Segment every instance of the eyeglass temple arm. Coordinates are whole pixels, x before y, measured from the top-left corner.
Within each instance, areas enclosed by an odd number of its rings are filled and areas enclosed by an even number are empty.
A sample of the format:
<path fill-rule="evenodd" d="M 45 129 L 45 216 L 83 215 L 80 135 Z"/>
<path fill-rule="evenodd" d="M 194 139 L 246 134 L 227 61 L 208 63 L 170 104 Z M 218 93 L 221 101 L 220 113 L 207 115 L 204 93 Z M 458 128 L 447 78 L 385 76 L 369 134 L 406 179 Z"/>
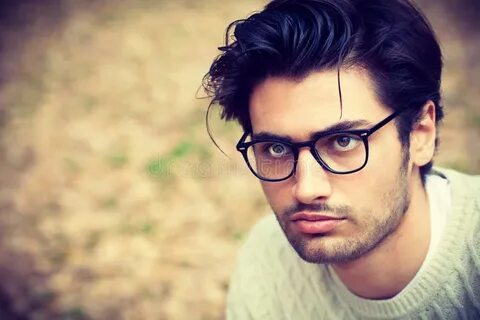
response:
<path fill-rule="evenodd" d="M 236 146 L 236 148 L 239 152 L 240 151 L 245 149 L 245 140 L 250 133 L 249 131 L 245 132 L 244 133 L 238 142 Z"/>
<path fill-rule="evenodd" d="M 368 130 L 365 134 L 367 137 L 374 133 L 374 132 L 378 130 L 395 118 L 403 112 L 410 109 L 411 109 L 415 108 L 411 106 L 411 107 L 404 108 L 396 111 L 374 126 Z M 238 143 L 237 142 L 236 149 L 239 151 L 245 149 L 245 140 L 250 133 L 251 132 L 247 131 L 242 136 Z"/>
<path fill-rule="evenodd" d="M 399 115 L 403 112 L 407 110 L 411 109 L 414 107 L 410 107 L 402 109 L 396 111 L 377 124 L 371 128 L 366 132 L 365 136 L 369 136 L 384 126 Z"/>

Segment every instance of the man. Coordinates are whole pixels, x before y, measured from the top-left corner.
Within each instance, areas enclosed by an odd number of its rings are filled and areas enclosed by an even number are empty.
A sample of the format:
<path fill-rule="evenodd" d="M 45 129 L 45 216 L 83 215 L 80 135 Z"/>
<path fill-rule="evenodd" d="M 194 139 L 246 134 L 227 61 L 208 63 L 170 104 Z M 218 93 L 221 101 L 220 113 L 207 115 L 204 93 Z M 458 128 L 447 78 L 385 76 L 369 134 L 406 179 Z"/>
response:
<path fill-rule="evenodd" d="M 443 115 L 439 90 L 442 65 L 441 52 L 430 25 L 416 7 L 407 0 L 274 0 L 262 11 L 230 25 L 227 31 L 227 42 L 206 77 L 206 87 L 213 97 L 212 103 L 221 104 L 224 118 L 238 120 L 245 131 L 237 146 L 252 173 L 259 179 L 274 214 L 264 218 L 254 227 L 240 252 L 238 264 L 229 289 L 227 319 L 480 319 L 480 179 L 449 170 L 431 168 L 436 145 L 437 125 Z"/>

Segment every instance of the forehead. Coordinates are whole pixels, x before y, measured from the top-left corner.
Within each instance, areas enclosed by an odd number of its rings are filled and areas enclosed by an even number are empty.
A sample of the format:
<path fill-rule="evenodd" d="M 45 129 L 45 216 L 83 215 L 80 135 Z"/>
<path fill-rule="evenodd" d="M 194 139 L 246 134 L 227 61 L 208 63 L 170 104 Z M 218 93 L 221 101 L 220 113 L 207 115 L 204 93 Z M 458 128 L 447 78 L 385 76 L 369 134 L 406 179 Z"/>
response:
<path fill-rule="evenodd" d="M 264 132 L 280 135 L 290 136 L 300 140 L 305 139 L 313 132 L 319 131 L 343 121 L 350 121 L 365 120 L 372 123 L 379 122 L 390 111 L 378 101 L 370 78 L 366 72 L 359 69 L 341 70 L 341 82 L 343 106 L 342 118 L 340 120 L 340 103 L 336 70 L 316 72 L 312 73 L 300 80 L 283 77 L 272 77 L 268 78 L 255 87 L 251 95 L 249 109 L 253 133 Z"/>

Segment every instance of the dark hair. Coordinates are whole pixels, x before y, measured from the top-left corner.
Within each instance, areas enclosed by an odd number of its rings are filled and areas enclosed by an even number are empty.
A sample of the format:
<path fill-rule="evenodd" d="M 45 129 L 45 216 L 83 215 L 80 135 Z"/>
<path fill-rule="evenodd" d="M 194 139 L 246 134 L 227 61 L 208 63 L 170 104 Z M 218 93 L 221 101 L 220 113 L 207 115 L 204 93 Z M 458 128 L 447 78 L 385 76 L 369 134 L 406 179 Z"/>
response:
<path fill-rule="evenodd" d="M 443 117 L 440 93 L 442 62 L 441 51 L 431 26 L 421 12 L 409 0 L 273 0 L 261 12 L 255 13 L 246 19 L 235 21 L 227 27 L 225 46 L 218 48 L 222 52 L 214 61 L 204 79 L 204 88 L 212 99 L 209 109 L 215 103 L 222 105 L 222 118 L 228 120 L 237 119 L 245 131 L 251 131 L 249 112 L 249 99 L 254 87 L 269 76 L 281 76 L 300 79 L 315 71 L 328 70 L 338 70 L 339 97 L 341 104 L 340 67 L 357 66 L 367 71 L 372 80 L 379 100 L 393 110 L 412 108 L 403 113 L 397 122 L 400 139 L 404 148 L 409 146 L 409 135 L 422 110 L 422 106 L 430 99 L 435 104 L 437 124 Z M 432 166 L 432 161 L 419 169 L 423 180 Z"/>

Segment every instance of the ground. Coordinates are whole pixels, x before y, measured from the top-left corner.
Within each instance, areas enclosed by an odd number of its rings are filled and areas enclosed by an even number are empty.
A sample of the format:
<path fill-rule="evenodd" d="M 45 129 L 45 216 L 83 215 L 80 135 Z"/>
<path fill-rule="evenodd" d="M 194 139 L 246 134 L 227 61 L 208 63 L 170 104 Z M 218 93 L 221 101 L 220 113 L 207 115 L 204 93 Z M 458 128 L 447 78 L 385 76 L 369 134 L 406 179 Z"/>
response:
<path fill-rule="evenodd" d="M 224 38 L 223 31 L 229 22 L 260 8 L 264 1 L 120 1 L 56 0 L 39 3 L 27 1 L 2 18 L 0 37 L 0 82 L 0 316 L 7 319 L 223 319 L 225 296 L 237 249 L 251 225 L 268 210 L 257 182 L 246 169 L 233 147 L 240 134 L 238 126 L 219 122 L 217 108 L 211 115 L 213 134 L 230 159 L 214 148 L 205 130 L 205 112 L 208 102 L 199 88 L 202 79 Z M 440 7 L 425 1 L 424 5 L 438 33 L 445 53 L 444 101 L 447 115 L 441 131 L 441 141 L 437 163 L 470 172 L 480 172 L 480 120 L 478 80 L 479 66 L 474 55 L 480 42 L 477 34 L 473 41 L 460 24 L 445 24 L 455 19 Z"/>

